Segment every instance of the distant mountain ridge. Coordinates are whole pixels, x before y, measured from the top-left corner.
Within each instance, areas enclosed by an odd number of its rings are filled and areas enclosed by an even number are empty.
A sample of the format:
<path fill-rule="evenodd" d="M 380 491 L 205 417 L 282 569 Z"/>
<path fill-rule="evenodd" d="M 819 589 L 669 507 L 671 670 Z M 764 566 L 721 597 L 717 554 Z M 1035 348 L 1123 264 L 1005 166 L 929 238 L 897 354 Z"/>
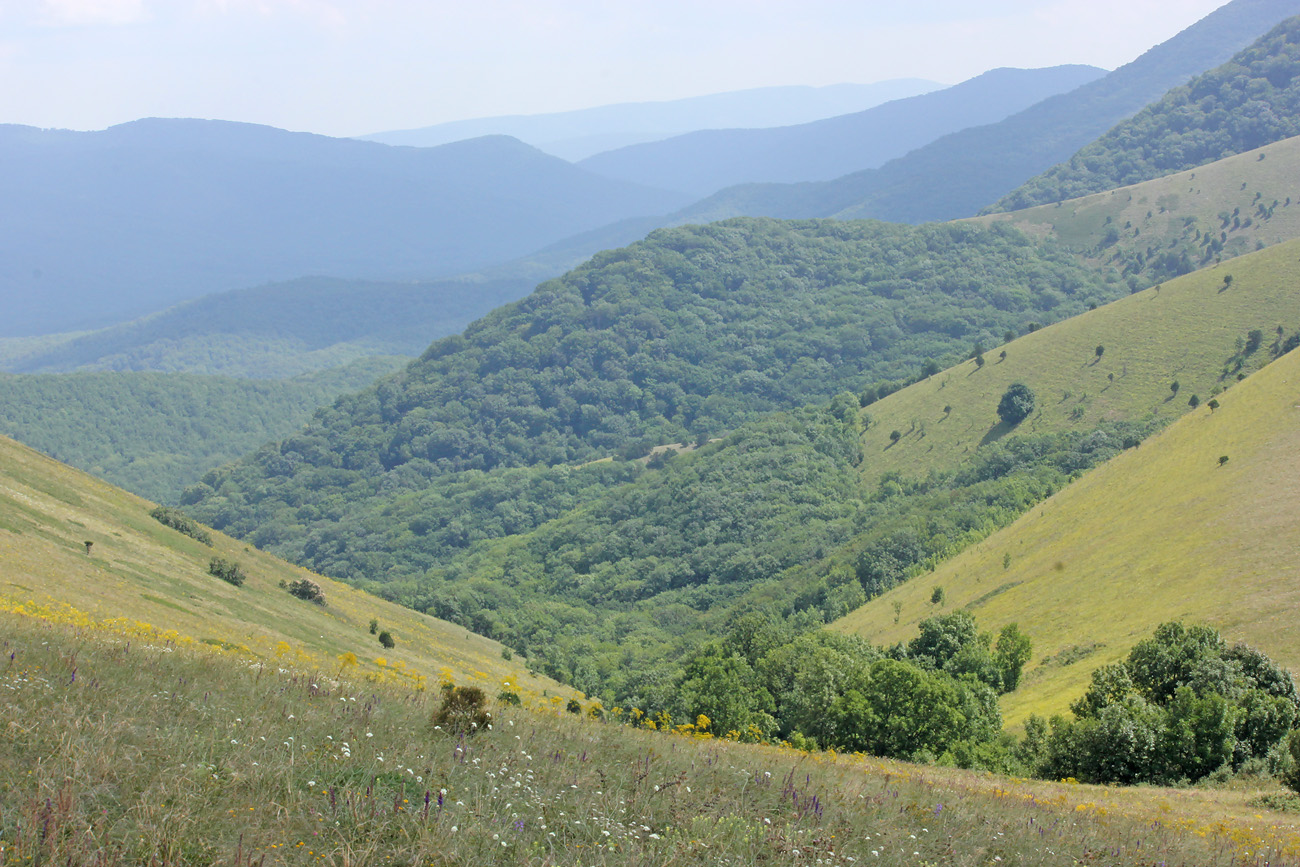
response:
<path fill-rule="evenodd" d="M 495 307 L 526 295 L 533 284 L 523 279 L 393 283 L 315 277 L 203 296 L 142 318 L 90 332 L 51 337 L 26 350 L 19 340 L 0 341 L 0 348 L 14 347 L 0 356 L 0 369 L 12 373 L 49 373 L 79 370 L 159 371 L 217 374 L 254 378 L 290 377 L 376 355 L 418 356 L 431 341 L 459 331 Z"/>
<path fill-rule="evenodd" d="M 580 166 L 609 177 L 704 196 L 731 185 L 749 182 L 790 182 L 828 180 L 879 165 L 946 134 L 972 126 L 995 122 L 1053 95 L 1063 93 L 1105 75 L 1105 71 L 1092 66 L 1072 65 L 1038 69 L 995 69 L 948 88 L 890 102 L 862 111 L 798 125 L 763 129 L 709 129 L 598 154 L 578 162 Z"/>
<path fill-rule="evenodd" d="M 939 89 L 945 85 L 921 79 L 905 78 L 872 83 L 758 88 L 664 101 L 623 103 L 555 113 L 491 117 L 448 122 L 425 127 L 368 134 L 357 138 L 394 145 L 429 147 L 478 136 L 499 134 L 510 135 L 556 156 L 575 161 L 609 150 L 641 142 L 657 140 L 695 130 L 729 127 L 762 128 L 796 124 L 863 110 L 882 103 Z"/>
<path fill-rule="evenodd" d="M 489 137 L 428 149 L 402 148 L 219 121 L 148 119 L 88 133 L 0 125 L 0 273 L 0 291 L 7 301 L 0 337 L 97 328 L 208 293 L 310 275 L 381 280 L 435 279 L 506 261 L 572 235 L 633 216 L 665 212 L 681 205 L 685 197 L 599 177 L 507 137 Z"/>
<path fill-rule="evenodd" d="M 1300 15 L 1286 20 L 1228 62 L 1175 89 L 1079 151 L 1067 161 L 1032 179 L 991 207 L 988 212 L 1016 210 L 1134 184 L 1206 164 L 1300 134 Z"/>
<path fill-rule="evenodd" d="M 1300 0 L 1234 0 L 1117 70 L 1070 93 L 1053 97 L 1000 122 L 947 135 L 881 167 L 825 182 L 784 185 L 750 184 L 724 190 L 673 215 L 672 224 L 715 220 L 735 216 L 872 218 L 915 223 L 958 218 L 975 214 L 1035 174 L 1065 160 L 1119 122 L 1192 77 L 1220 65 L 1287 18 L 1300 13 Z"/>

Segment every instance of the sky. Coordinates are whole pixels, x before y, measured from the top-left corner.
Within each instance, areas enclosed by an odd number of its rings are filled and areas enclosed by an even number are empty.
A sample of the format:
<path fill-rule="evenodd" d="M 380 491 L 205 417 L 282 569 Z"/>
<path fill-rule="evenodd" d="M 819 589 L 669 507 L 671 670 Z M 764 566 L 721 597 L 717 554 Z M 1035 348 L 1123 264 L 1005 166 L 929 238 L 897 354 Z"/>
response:
<path fill-rule="evenodd" d="M 0 122 L 91 130 L 143 117 L 199 117 L 251 122 L 330 135 L 350 136 L 476 117 L 554 112 L 620 102 L 655 101 L 772 85 L 865 83 L 910 76 L 953 84 L 998 66 L 1035 67 L 1081 62 L 1112 70 L 1224 4 L 1225 0 L 692 0 L 159 0 L 0 0 Z"/>

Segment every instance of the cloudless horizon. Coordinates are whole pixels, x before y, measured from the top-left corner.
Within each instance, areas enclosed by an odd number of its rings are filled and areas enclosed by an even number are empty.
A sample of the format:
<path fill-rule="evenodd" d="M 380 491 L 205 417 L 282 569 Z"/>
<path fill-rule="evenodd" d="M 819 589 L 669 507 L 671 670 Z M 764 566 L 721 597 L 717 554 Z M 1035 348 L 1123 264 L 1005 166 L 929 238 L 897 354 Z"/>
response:
<path fill-rule="evenodd" d="M 866 83 L 911 76 L 953 84 L 997 67 L 1039 67 L 1078 62 L 1113 70 L 1225 4 L 1221 0 L 1038 0 L 916 0 L 904 4 L 857 0 L 690 0 L 649 4 L 610 0 L 555 2 L 488 0 L 474 4 L 401 0 L 5 0 L 0 3 L 0 73 L 9 84 L 0 94 L 0 123 L 96 130 L 142 117 L 200 117 L 249 122 L 340 137 L 497 115 L 553 113 L 615 103 L 659 101 L 768 86 Z"/>

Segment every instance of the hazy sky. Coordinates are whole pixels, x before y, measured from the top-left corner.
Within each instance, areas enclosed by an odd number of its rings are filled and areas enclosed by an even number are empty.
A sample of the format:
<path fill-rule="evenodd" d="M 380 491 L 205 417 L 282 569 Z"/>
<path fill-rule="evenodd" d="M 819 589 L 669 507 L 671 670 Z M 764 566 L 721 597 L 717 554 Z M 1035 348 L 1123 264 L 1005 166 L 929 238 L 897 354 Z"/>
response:
<path fill-rule="evenodd" d="M 869 82 L 898 77 L 923 77 L 952 84 L 994 67 L 1087 63 L 1108 68 L 1121 65 L 1223 4 L 1224 0 L 600 0 L 72 0 L 0 0 L 0 122 L 91 130 L 144 116 L 203 117 L 247 121 L 334 135 L 354 135 L 472 117 L 565 110 L 615 102 L 669 99 L 767 85 Z"/>

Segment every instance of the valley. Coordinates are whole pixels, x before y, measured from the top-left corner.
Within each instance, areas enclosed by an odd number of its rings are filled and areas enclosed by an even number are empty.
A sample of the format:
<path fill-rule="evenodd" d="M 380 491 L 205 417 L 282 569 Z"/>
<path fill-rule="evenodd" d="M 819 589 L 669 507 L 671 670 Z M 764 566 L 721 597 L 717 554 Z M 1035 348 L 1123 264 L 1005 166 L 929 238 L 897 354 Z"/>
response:
<path fill-rule="evenodd" d="M 7 253 L 0 260 L 0 755 L 0 864 L 468 864 L 1175 864 L 1238 867 L 1300 863 L 1300 633 L 1295 621 L 1300 492 L 1300 9 L 1295 0 L 1232 0 L 1110 72 L 1076 60 L 932 79 L 882 76 L 876 85 L 769 86 L 518 115 L 502 109 L 419 128 L 413 99 L 405 129 L 354 140 L 237 122 L 152 116 L 91 131 L 0 125 Z M 352 9 L 340 8 L 334 38 L 363 39 Z"/>

